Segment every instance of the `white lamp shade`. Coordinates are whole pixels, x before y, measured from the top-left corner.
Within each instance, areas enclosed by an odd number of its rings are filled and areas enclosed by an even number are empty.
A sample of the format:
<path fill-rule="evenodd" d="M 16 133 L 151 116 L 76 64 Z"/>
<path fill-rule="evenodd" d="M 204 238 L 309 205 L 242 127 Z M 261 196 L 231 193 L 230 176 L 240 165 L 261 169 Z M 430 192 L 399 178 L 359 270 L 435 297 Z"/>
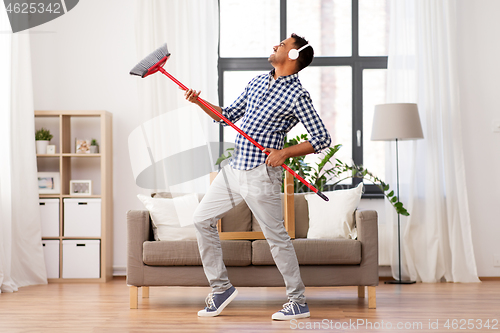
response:
<path fill-rule="evenodd" d="M 388 141 L 397 139 L 402 140 L 419 139 L 423 138 L 423 134 L 419 116 L 417 104 L 409 103 L 393 103 L 391 104 L 381 104 L 375 106 L 373 121 L 371 140 L 374 141 Z"/>

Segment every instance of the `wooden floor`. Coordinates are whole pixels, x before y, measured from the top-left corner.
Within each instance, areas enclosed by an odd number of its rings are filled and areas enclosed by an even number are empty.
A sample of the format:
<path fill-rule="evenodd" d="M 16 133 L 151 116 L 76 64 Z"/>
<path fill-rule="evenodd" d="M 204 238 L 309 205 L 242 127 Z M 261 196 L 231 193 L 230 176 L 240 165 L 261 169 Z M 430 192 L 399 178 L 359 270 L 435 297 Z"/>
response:
<path fill-rule="evenodd" d="M 341 332 L 405 332 L 410 331 L 431 332 L 455 332 L 462 331 L 473 332 L 496 331 L 500 328 L 500 281 L 490 281 L 474 284 L 455 284 L 449 283 L 408 285 L 404 286 L 380 284 L 377 288 L 377 309 L 369 310 L 367 306 L 367 298 L 357 298 L 357 287 L 331 288 L 307 288 L 306 294 L 311 312 L 311 318 L 293 322 L 277 322 L 270 319 L 272 314 L 286 301 L 284 288 L 238 288 L 240 294 L 224 311 L 221 316 L 213 318 L 198 318 L 196 314 L 204 305 L 204 300 L 210 289 L 198 287 L 150 287 L 150 298 L 139 298 L 139 309 L 129 310 L 129 290 L 123 278 L 116 278 L 111 282 L 104 284 L 54 284 L 24 287 L 17 292 L 0 294 L 0 332 L 287 332 L 310 328 L 322 331 Z M 488 321 L 490 328 L 479 329 L 480 319 L 483 325 Z M 438 329 L 429 330 L 429 324 L 436 325 L 437 321 Z M 449 328 L 444 327 L 448 319 Z"/>

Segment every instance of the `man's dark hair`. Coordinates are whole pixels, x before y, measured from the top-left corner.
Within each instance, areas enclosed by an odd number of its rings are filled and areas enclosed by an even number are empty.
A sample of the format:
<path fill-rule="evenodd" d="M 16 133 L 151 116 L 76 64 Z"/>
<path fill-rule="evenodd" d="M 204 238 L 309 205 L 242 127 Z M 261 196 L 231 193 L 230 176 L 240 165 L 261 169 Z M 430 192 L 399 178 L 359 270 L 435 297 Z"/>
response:
<path fill-rule="evenodd" d="M 298 71 L 300 71 L 306 67 L 312 62 L 314 55 L 314 51 L 311 45 L 299 52 L 299 58 L 297 59 L 298 67 Z M 299 36 L 294 33 L 292 33 L 290 37 L 294 39 L 294 44 L 297 49 L 299 49 L 304 46 L 308 44 L 308 41 L 303 38 L 304 37 Z"/>

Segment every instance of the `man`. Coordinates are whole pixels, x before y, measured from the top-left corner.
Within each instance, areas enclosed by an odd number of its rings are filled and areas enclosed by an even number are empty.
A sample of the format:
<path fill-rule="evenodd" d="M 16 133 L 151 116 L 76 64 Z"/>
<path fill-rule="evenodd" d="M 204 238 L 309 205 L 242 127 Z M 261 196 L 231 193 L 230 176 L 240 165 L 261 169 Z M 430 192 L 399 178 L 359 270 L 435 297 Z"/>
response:
<path fill-rule="evenodd" d="M 329 134 L 314 108 L 308 92 L 301 85 L 297 73 L 311 63 L 313 58 L 313 50 L 306 40 L 292 33 L 291 37 L 274 46 L 269 61 L 274 68 L 270 73 L 258 76 L 249 83 L 242 94 L 227 108 L 211 105 L 233 123 L 242 118 L 241 129 L 271 153 L 267 156 L 240 134 L 236 137 L 234 154 L 229 164 L 225 166 L 215 179 L 194 214 L 194 223 L 197 230 L 197 239 L 205 273 L 213 290 L 206 299 L 206 308 L 198 312 L 198 316 L 217 316 L 237 296 L 237 291 L 230 283 L 223 260 L 219 236 L 216 227 L 216 221 L 235 205 L 244 200 L 255 215 L 268 242 L 275 262 L 285 281 L 288 300 L 281 310 L 271 315 L 274 320 L 288 320 L 309 317 L 310 315 L 304 294 L 305 288 L 301 278 L 297 258 L 290 238 L 284 226 L 280 195 L 282 165 L 287 158 L 319 152 L 330 145 L 331 140 Z M 308 141 L 283 149 L 285 135 L 298 121 L 301 121 L 312 138 Z M 197 104 L 215 121 L 225 125 L 219 117 L 197 100 L 200 93 L 190 89 L 185 92 L 185 98 L 189 101 Z"/>

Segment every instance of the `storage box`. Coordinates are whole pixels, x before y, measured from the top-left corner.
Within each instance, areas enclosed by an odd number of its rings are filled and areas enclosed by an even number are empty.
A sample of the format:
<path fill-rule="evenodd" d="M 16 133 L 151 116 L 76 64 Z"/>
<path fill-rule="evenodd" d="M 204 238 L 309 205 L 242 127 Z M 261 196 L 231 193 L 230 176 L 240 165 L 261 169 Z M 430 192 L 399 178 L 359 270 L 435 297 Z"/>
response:
<path fill-rule="evenodd" d="M 63 198 L 64 206 L 64 225 L 63 229 L 65 237 L 101 237 L 101 199 L 97 198 L 93 199 L 85 198 L 78 199 L 68 198 Z"/>
<path fill-rule="evenodd" d="M 63 256 L 62 278 L 100 278 L 100 240 L 63 240 Z"/>
<path fill-rule="evenodd" d="M 39 199 L 42 237 L 59 237 L 59 213 L 60 209 L 59 204 L 59 199 Z"/>
<path fill-rule="evenodd" d="M 59 240 L 43 240 L 42 242 L 45 261 L 46 268 L 47 272 L 47 278 L 59 278 L 59 262 L 60 264 L 59 257 Z"/>

